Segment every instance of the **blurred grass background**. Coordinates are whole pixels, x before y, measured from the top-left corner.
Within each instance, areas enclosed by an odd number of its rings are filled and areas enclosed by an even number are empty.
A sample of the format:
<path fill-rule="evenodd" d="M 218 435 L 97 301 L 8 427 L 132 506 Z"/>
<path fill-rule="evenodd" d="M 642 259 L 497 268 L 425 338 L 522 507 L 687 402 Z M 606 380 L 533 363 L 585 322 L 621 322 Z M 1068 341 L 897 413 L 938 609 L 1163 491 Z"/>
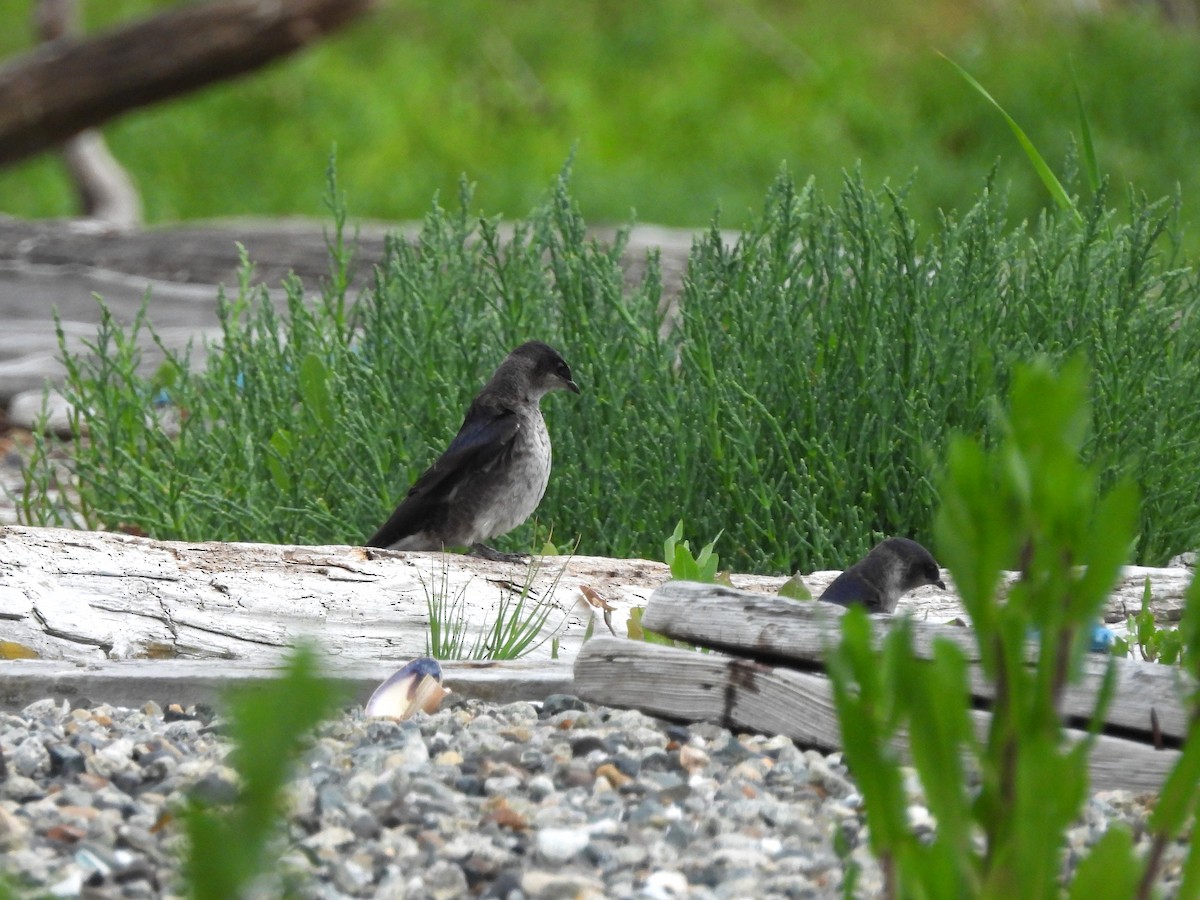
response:
<path fill-rule="evenodd" d="M 1153 199 L 1183 186 L 1185 241 L 1200 246 L 1186 225 L 1200 170 L 1194 163 L 1200 140 L 1200 41 L 1196 29 L 1171 26 L 1148 4 L 1089 9 L 1048 2 L 995 3 L 902 0 L 793 3 L 780 0 L 676 0 L 570 3 L 535 0 L 499 5 L 478 0 L 384 0 L 378 12 L 322 45 L 260 73 L 124 117 L 105 129 L 113 150 L 137 179 L 150 223 L 235 215 L 321 215 L 322 165 L 335 142 L 351 215 L 392 220 L 419 219 L 436 191 L 452 199 L 462 173 L 479 183 L 475 202 L 486 213 L 522 217 L 536 204 L 573 147 L 578 148 L 572 191 L 589 223 L 640 221 L 692 227 L 705 224 L 719 207 L 725 225 L 742 226 L 760 209 L 763 192 L 783 161 L 800 180 L 814 175 L 820 188 L 837 191 L 843 171 L 861 160 L 866 181 L 900 183 L 919 172 L 907 204 L 918 222 L 929 226 L 940 209 L 963 209 L 997 159 L 1015 219 L 1031 217 L 1048 200 L 1005 125 L 936 54 L 938 49 L 962 63 L 1003 103 L 1058 171 L 1078 130 L 1069 68 L 1075 65 L 1101 164 L 1120 195 L 1128 182 Z M 46 156 L 0 172 L 0 212 L 33 217 L 70 215 L 75 202 L 57 159 Z M 82 3 L 89 32 L 171 6 L 176 0 L 108 0 Z M 0 3 L 0 55 L 7 57 L 31 46 L 31 2 Z"/>

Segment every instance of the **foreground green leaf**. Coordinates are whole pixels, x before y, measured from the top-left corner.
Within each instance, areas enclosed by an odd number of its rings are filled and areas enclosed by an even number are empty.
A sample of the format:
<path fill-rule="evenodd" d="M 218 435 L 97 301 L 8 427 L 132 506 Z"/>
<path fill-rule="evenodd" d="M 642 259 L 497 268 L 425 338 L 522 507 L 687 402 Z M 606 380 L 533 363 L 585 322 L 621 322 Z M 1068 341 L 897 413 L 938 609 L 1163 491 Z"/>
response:
<path fill-rule="evenodd" d="M 234 900 L 245 896 L 256 880 L 272 869 L 265 854 L 280 814 L 280 793 L 312 728 L 332 712 L 342 696 L 332 683 L 319 676 L 315 651 L 309 647 L 299 647 L 292 653 L 279 679 L 235 691 L 228 700 L 229 735 L 235 746 L 228 760 L 239 775 L 238 797 L 230 807 L 210 807 L 192 799 L 183 817 L 189 844 L 184 870 L 188 892 L 197 900 Z"/>

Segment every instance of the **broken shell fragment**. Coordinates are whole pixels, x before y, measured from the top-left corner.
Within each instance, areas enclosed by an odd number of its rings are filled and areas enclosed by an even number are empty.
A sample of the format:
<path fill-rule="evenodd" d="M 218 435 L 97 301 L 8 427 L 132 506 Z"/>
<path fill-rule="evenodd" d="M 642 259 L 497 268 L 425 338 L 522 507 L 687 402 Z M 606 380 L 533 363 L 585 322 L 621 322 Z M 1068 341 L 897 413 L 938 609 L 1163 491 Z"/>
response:
<path fill-rule="evenodd" d="M 382 717 L 406 720 L 419 710 L 428 713 L 435 711 L 443 700 L 452 691 L 442 686 L 442 670 L 437 660 L 429 657 L 422 657 L 410 662 L 387 679 L 375 690 L 365 707 L 365 715 L 372 717 Z"/>

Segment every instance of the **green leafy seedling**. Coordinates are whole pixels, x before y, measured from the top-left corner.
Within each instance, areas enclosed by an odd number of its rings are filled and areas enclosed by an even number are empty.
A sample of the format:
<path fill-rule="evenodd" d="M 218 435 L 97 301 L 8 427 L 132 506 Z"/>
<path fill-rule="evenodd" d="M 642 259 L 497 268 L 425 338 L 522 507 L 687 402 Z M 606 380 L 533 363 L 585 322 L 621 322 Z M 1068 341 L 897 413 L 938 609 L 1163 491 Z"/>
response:
<path fill-rule="evenodd" d="M 308 352 L 303 359 L 299 370 L 298 390 L 303 401 L 316 420 L 318 427 L 328 428 L 333 425 L 335 418 L 334 404 L 330 385 L 331 375 L 327 364 L 317 352 Z"/>
<path fill-rule="evenodd" d="M 627 632 L 630 639 L 648 643 L 669 646 L 676 646 L 677 642 L 667 636 L 643 627 L 642 622 L 645 611 L 645 607 L 633 607 L 630 611 L 627 627 Z"/>
<path fill-rule="evenodd" d="M 1127 618 L 1128 638 L 1117 638 L 1113 643 L 1112 653 L 1116 656 L 1131 657 L 1136 650 L 1141 660 L 1169 665 L 1184 665 L 1186 660 L 1186 650 L 1183 637 L 1179 629 L 1158 627 L 1150 608 L 1151 592 L 1150 579 L 1146 577 L 1140 612 Z"/>
<path fill-rule="evenodd" d="M 673 579 L 715 584 L 718 580 L 719 557 L 714 551 L 714 547 L 722 532 L 700 550 L 696 556 L 692 555 L 689 541 L 682 538 L 683 530 L 683 522 L 681 518 L 670 536 L 664 541 L 664 560 L 670 568 Z"/>
<path fill-rule="evenodd" d="M 778 592 L 780 596 L 799 601 L 809 601 L 813 599 L 811 592 L 799 574 L 800 573 L 796 573 L 781 586 Z"/>

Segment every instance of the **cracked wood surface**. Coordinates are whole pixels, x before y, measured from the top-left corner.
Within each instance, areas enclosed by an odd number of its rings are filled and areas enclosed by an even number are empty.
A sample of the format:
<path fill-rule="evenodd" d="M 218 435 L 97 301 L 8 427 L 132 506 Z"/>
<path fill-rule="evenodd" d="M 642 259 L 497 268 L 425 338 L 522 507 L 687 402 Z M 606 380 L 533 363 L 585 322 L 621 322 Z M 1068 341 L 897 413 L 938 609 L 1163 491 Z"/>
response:
<path fill-rule="evenodd" d="M 575 688 L 579 696 L 592 702 L 639 709 L 647 713 L 685 721 L 715 721 L 731 729 L 787 735 L 802 746 L 818 748 L 827 752 L 842 748 L 830 682 L 821 675 L 757 663 L 753 660 L 600 637 L 586 644 L 575 664 Z M 1181 753 L 1173 749 L 1157 750 L 1147 744 L 1110 735 L 1099 735 L 1089 758 L 1092 790 L 1111 789 L 1158 791 Z M 977 709 L 971 713 L 978 733 L 983 735 L 991 715 Z M 1086 732 L 1070 727 L 1063 729 L 1068 742 L 1082 740 Z M 612 678 L 611 672 L 621 672 L 621 678 Z M 900 740 L 899 747 L 903 752 L 907 742 Z"/>
<path fill-rule="evenodd" d="M 645 627 L 685 641 L 768 663 L 814 670 L 822 668 L 825 648 L 840 635 L 840 618 L 846 610 L 831 604 L 794 604 L 782 598 L 694 583 L 670 582 L 653 593 L 642 620 Z M 1147 744 L 1160 739 L 1183 742 L 1188 732 L 1191 718 L 1185 699 L 1195 687 L 1179 667 L 1111 657 L 1105 654 L 1089 654 L 1084 661 L 1081 681 L 1066 688 L 1059 708 L 1064 718 L 1084 729 L 1096 706 L 1097 694 L 1110 658 L 1114 666 L 1114 694 L 1106 716 L 1106 727 Z M 934 639 L 950 640 L 958 646 L 967 661 L 971 692 L 978 705 L 991 706 L 996 690 L 981 672 L 974 634 L 967 628 L 921 620 L 913 624 L 913 649 L 918 658 L 931 658 Z M 880 642 L 894 620 L 884 616 L 872 617 L 875 639 Z M 1141 592 L 1142 577 L 1127 573 L 1117 591 Z M 1037 644 L 1029 641 L 1025 660 L 1031 664 L 1037 660 Z"/>
<path fill-rule="evenodd" d="M 468 631 L 472 636 L 491 623 L 500 599 L 517 596 L 529 566 L 432 553 L 397 553 L 342 546 L 308 547 L 255 544 L 168 542 L 108 533 L 9 527 L 0 529 L 0 623 L 3 639 L 28 647 L 41 658 L 77 661 L 136 658 L 206 658 L 274 661 L 300 638 L 315 638 L 328 656 L 346 664 L 408 659 L 424 654 L 428 595 L 462 599 Z M 643 604 L 653 588 L 668 578 L 665 566 L 643 561 L 548 557 L 533 579 L 533 591 L 553 602 L 550 625 L 562 624 L 562 656 L 573 656 L 589 617 L 579 587 L 586 584 L 614 606 L 613 625 L 623 630 L 629 607 Z M 548 640 L 532 657 L 547 660 L 552 651 Z"/>
<path fill-rule="evenodd" d="M 587 700 L 690 721 L 712 720 L 733 728 L 788 735 L 802 745 L 829 751 L 842 747 L 830 682 L 823 673 L 826 648 L 838 639 L 843 608 L 828 604 L 791 602 L 783 598 L 715 585 L 670 581 L 652 594 L 642 620 L 644 627 L 716 652 L 709 653 L 601 637 L 588 642 L 575 658 L 575 693 Z M 1196 685 L 1177 667 L 1089 654 L 1079 680 L 1065 688 L 1059 708 L 1065 739 L 1074 743 L 1085 738 L 1109 664 L 1113 666 L 1112 696 L 1089 760 L 1093 788 L 1158 791 L 1181 755 L 1179 749 L 1190 731 L 1190 698 Z M 904 598 L 896 612 L 913 611 L 913 649 L 918 657 L 929 658 L 935 639 L 950 640 L 963 650 L 972 700 L 972 717 L 980 737 L 986 734 L 996 687 L 983 675 L 973 634 L 967 629 L 950 623 L 954 592 L 923 589 Z M 1192 574 L 1189 570 L 1128 567 L 1122 572 L 1108 602 L 1108 616 L 1139 608 L 1146 579 L 1150 579 L 1153 611 L 1159 622 L 1177 619 Z M 877 643 L 896 620 L 874 615 L 870 620 Z M 1030 641 L 1026 661 L 1036 661 L 1037 647 Z M 903 736 L 896 745 L 906 751 Z"/>
<path fill-rule="evenodd" d="M 409 659 L 424 652 L 428 596 L 461 597 L 468 629 L 473 636 L 491 622 L 501 599 L 518 593 L 529 569 L 525 564 L 498 563 L 457 555 L 398 553 L 343 546 L 308 547 L 255 544 L 167 542 L 118 534 L 11 526 L 0 529 L 0 638 L 29 648 L 41 658 L 89 662 L 109 658 L 206 658 L 273 661 L 299 638 L 316 638 L 330 656 L 349 663 Z M 532 584 L 538 596 L 552 595 L 551 627 L 561 625 L 559 653 L 564 662 L 575 657 L 594 609 L 580 588 L 590 588 L 612 607 L 608 622 L 616 636 L 626 637 L 629 609 L 645 605 L 652 592 L 670 580 L 666 565 L 644 560 L 546 557 Z M 1155 617 L 1164 622 L 1178 620 L 1189 570 L 1129 567 L 1109 601 L 1108 618 L 1115 622 L 1139 607 L 1145 577 L 1151 578 Z M 943 622 L 964 618 L 954 591 L 925 588 L 906 596 L 899 607 L 926 621 Z M 769 594 L 777 591 L 784 577 L 734 575 L 738 587 Z M 732 635 L 742 619 L 714 608 L 711 620 Z M 818 572 L 804 577 L 816 596 L 838 573 Z M 535 651 L 532 658 L 550 660 L 549 640 Z M 597 616 L 595 634 L 609 632 L 602 617 Z"/>

